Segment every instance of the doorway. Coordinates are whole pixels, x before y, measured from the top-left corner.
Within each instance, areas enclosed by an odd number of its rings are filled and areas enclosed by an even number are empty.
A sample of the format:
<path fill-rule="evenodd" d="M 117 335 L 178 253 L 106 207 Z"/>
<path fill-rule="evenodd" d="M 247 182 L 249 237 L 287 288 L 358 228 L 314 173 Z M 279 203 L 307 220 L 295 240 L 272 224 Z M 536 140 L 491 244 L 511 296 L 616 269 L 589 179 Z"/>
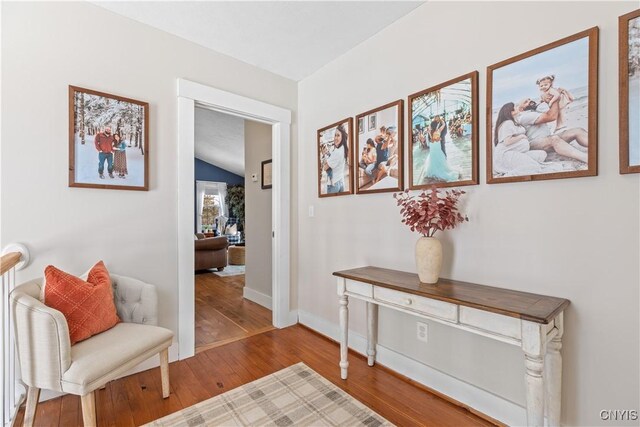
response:
<path fill-rule="evenodd" d="M 195 123 L 195 156 L 194 161 L 195 177 L 196 213 L 194 228 L 197 239 L 195 243 L 195 337 L 196 353 L 274 329 L 271 308 L 272 285 L 271 281 L 272 195 L 271 189 L 261 185 L 261 163 L 272 158 L 272 130 L 270 125 L 196 106 Z"/>
<path fill-rule="evenodd" d="M 297 313 L 290 308 L 290 181 L 289 173 L 290 155 L 290 135 L 291 111 L 282 108 L 183 79 L 178 79 L 178 213 L 177 217 L 178 251 L 178 333 L 179 359 L 184 359 L 195 355 L 195 308 L 193 222 L 195 211 L 194 205 L 195 197 L 193 186 L 194 179 L 195 111 L 196 106 L 209 109 L 268 124 L 272 130 L 272 201 L 272 297 L 273 327 L 280 328 L 297 323 Z"/>

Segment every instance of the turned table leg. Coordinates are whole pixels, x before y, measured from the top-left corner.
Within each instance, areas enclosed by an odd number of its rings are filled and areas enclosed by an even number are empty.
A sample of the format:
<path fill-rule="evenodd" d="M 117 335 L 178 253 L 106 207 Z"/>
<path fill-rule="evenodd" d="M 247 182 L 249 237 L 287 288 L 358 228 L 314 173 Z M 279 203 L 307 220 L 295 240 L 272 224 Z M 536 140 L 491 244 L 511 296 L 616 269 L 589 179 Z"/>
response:
<path fill-rule="evenodd" d="M 378 333 L 378 305 L 367 301 L 367 346 L 368 366 L 374 366 L 376 357 L 377 331 Z"/>
<path fill-rule="evenodd" d="M 341 379 L 347 379 L 347 373 L 349 364 L 348 361 L 348 295 L 339 295 L 339 301 L 340 309 L 339 313 L 340 321 L 340 357 Z"/>
<path fill-rule="evenodd" d="M 544 362 L 545 374 L 546 396 L 546 402 L 545 402 L 548 420 L 548 425 L 552 427 L 556 426 L 560 426 L 561 408 L 561 393 L 562 371 L 562 357 L 560 351 L 562 347 L 563 323 L 563 314 L 561 313 L 555 320 L 555 326 L 558 331 L 557 335 L 547 344 L 547 349 Z"/>
<path fill-rule="evenodd" d="M 527 415 L 527 426 L 544 426 L 544 394 L 545 394 L 543 373 L 544 359 L 542 355 L 533 355 L 525 354 L 525 365 L 526 371 L 525 375 L 526 389 Z"/>
<path fill-rule="evenodd" d="M 541 324 L 527 321 L 522 321 L 522 345 L 525 355 L 525 379 L 526 393 L 527 415 L 527 426 L 544 427 L 545 403 L 544 368 L 544 362 L 546 350 L 546 334 Z"/>

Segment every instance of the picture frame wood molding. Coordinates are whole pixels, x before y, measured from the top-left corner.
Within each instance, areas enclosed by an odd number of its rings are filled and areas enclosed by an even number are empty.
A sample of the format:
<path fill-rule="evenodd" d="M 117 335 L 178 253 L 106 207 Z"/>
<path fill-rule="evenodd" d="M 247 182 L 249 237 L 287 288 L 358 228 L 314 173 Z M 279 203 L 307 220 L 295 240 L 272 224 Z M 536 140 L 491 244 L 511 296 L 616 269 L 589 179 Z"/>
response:
<path fill-rule="evenodd" d="M 272 163 L 272 159 L 268 159 L 270 160 L 265 160 L 261 162 L 261 189 L 271 189 L 272 187 L 272 170 L 269 171 L 267 179 L 266 176 L 267 175 L 265 172 L 267 168 L 267 165 L 271 165 L 268 167 L 271 168 Z"/>
<path fill-rule="evenodd" d="M 479 72 L 475 70 L 473 71 L 420 91 L 412 94 L 408 96 L 408 104 L 407 113 L 409 129 L 407 140 L 409 179 L 408 189 L 412 190 L 421 190 L 434 187 L 441 188 L 475 185 L 479 185 L 479 158 L 478 154 L 479 146 L 479 91 L 478 86 Z M 414 184 L 413 157 L 413 100 L 422 96 L 442 89 L 469 79 L 471 80 L 471 110 L 472 124 L 471 149 L 472 153 L 471 160 L 471 178 L 467 180 L 448 182 L 441 182 L 425 184 Z"/>
<path fill-rule="evenodd" d="M 582 177 L 589 176 L 597 176 L 598 124 L 598 68 L 599 28 L 596 26 L 580 32 L 517 55 L 487 67 L 486 108 L 486 180 L 488 184 L 545 180 Z M 518 176 L 498 177 L 493 177 L 493 127 L 492 112 L 493 90 L 493 71 L 505 66 L 584 38 L 588 38 L 588 113 L 587 117 L 588 125 L 587 133 L 588 133 L 587 169 L 582 170 Z"/>
<path fill-rule="evenodd" d="M 640 173 L 640 164 L 636 165 L 630 165 L 630 136 L 629 127 L 630 123 L 629 110 L 629 22 L 640 17 L 640 8 L 619 17 L 619 121 L 619 168 L 620 174 Z M 635 142 L 640 144 L 640 141 Z"/>
<path fill-rule="evenodd" d="M 68 86 L 69 116 L 69 160 L 68 177 L 69 187 L 123 190 L 145 191 L 149 191 L 149 103 L 121 96 L 95 90 L 70 85 Z M 97 96 L 138 105 L 144 109 L 142 148 L 144 171 L 143 185 L 120 185 L 89 183 L 78 182 L 76 179 L 76 171 L 77 167 L 76 163 L 75 138 L 75 116 L 76 112 L 75 97 L 76 92 Z"/>
<path fill-rule="evenodd" d="M 388 192 L 396 192 L 404 190 L 404 152 L 403 148 L 404 144 L 404 100 L 400 99 L 368 111 L 361 113 L 356 116 L 356 122 L 366 119 L 368 121 L 370 117 L 376 113 L 386 110 L 393 107 L 397 107 L 397 149 L 398 186 L 388 188 L 369 190 L 360 190 L 360 174 L 359 161 L 360 143 L 361 134 L 356 135 L 356 140 L 354 146 L 354 172 L 355 190 L 356 194 L 368 194 Z M 372 131 L 368 130 L 362 134 Z"/>
<path fill-rule="evenodd" d="M 317 172 L 318 178 L 318 197 L 322 198 L 349 195 L 353 194 L 354 183 L 353 172 L 354 157 L 353 152 L 354 129 L 353 122 L 353 118 L 349 117 L 317 130 L 316 145 L 318 164 L 318 168 Z M 322 159 L 320 147 L 320 139 L 325 131 L 335 128 L 346 123 L 347 127 L 348 138 L 347 145 L 349 152 L 347 156 L 347 165 L 345 165 L 345 169 L 349 174 L 348 185 L 346 185 L 344 191 L 337 193 L 322 193 L 321 183 L 322 179 Z"/>

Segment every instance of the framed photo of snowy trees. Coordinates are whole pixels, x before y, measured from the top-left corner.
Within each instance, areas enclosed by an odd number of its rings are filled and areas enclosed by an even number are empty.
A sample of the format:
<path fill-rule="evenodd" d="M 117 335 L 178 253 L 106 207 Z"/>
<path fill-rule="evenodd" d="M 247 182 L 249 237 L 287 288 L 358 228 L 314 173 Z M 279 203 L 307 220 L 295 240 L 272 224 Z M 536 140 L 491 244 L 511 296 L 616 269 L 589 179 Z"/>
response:
<path fill-rule="evenodd" d="M 620 173 L 624 174 L 631 173 L 640 173 L 640 9 L 639 9 L 619 17 L 619 95 L 620 129 L 619 133 L 620 153 Z"/>
<path fill-rule="evenodd" d="M 69 187 L 76 187 L 148 191 L 148 134 L 149 118 L 148 103 L 79 87 L 69 85 Z"/>

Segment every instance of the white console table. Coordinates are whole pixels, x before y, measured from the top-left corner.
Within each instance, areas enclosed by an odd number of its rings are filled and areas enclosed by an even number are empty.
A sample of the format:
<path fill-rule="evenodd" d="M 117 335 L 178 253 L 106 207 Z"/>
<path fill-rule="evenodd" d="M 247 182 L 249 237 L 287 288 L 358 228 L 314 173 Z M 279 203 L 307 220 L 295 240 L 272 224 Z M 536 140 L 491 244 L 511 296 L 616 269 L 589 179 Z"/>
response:
<path fill-rule="evenodd" d="M 528 426 L 543 426 L 546 415 L 549 426 L 560 426 L 562 361 L 560 352 L 563 329 L 563 313 L 570 302 L 564 299 L 475 284 L 442 279 L 436 284 L 425 284 L 420 282 L 416 274 L 374 267 L 365 267 L 336 272 L 340 312 L 340 358 L 341 378 L 346 380 L 348 369 L 348 302 L 350 297 L 367 301 L 367 353 L 369 367 L 375 364 L 378 317 L 378 307 L 382 306 L 411 314 L 473 333 L 521 347 L 525 356 L 525 377 Z"/>

